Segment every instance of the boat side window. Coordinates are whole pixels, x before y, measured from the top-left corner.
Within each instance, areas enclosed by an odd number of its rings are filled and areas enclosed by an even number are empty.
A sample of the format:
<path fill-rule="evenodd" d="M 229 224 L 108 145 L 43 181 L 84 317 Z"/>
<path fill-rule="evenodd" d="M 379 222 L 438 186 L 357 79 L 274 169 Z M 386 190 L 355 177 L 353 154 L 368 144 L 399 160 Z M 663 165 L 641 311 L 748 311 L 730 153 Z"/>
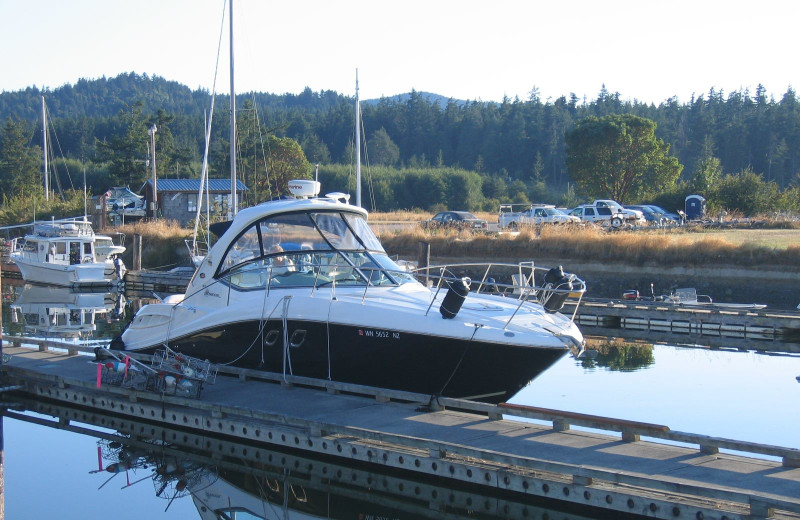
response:
<path fill-rule="evenodd" d="M 226 271 L 227 270 L 254 258 L 261 256 L 261 252 L 258 233 L 256 226 L 254 225 L 244 232 L 232 245 L 228 250 L 222 265 Z"/>
<path fill-rule="evenodd" d="M 92 246 L 91 242 L 84 242 L 83 245 L 83 254 L 91 256 L 92 254 Z"/>
<path fill-rule="evenodd" d="M 67 254 L 67 243 L 65 242 L 56 242 L 56 254 L 63 255 Z"/>
<path fill-rule="evenodd" d="M 34 253 L 37 251 L 37 247 L 38 243 L 36 241 L 26 240 L 23 245 L 22 249 L 26 252 Z"/>

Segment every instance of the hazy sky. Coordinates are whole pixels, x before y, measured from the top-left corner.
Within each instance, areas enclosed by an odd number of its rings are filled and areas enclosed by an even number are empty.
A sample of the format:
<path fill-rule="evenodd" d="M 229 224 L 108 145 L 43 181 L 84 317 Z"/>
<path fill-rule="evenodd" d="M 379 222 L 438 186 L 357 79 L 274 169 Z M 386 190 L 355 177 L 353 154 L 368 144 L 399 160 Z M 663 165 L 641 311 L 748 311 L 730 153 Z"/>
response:
<path fill-rule="evenodd" d="M 792 0 L 586 1 L 512 1 L 506 0 L 302 1 L 234 0 L 236 92 L 298 93 L 306 87 L 352 95 L 358 67 L 362 100 L 418 90 L 460 99 L 500 100 L 505 96 L 526 99 L 536 86 L 543 100 L 571 93 L 593 99 L 603 86 L 627 99 L 658 103 L 675 95 L 683 103 L 713 87 L 726 93 L 748 87 L 752 93 L 760 82 L 778 100 L 788 88 L 800 85 L 800 69 L 797 65 L 797 25 L 800 3 Z M 227 9 L 223 9 L 223 0 L 0 0 L 0 91 L 12 91 L 35 85 L 52 89 L 82 78 L 110 77 L 129 71 L 158 75 L 194 88 L 212 86 L 223 10 L 226 16 L 217 91 L 228 92 Z"/>

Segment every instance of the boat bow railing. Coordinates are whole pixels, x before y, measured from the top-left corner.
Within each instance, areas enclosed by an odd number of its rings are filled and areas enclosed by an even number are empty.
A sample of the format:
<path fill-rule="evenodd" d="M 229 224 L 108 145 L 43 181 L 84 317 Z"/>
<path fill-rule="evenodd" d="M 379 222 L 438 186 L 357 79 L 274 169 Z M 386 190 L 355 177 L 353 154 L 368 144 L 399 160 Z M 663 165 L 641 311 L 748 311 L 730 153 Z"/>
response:
<path fill-rule="evenodd" d="M 506 325 L 510 323 L 525 303 L 531 301 L 541 304 L 549 312 L 560 310 L 565 300 L 569 297 L 578 299 L 570 319 L 574 319 L 586 288 L 585 282 L 572 273 L 564 273 L 561 267 L 549 268 L 535 266 L 534 261 L 525 261 L 517 263 L 466 263 L 426 266 L 417 269 L 412 272 L 421 282 L 436 289 L 432 299 L 428 311 L 443 288 L 466 277 L 470 279 L 470 292 L 491 294 L 518 299 L 519 303 Z M 481 276 L 477 288 L 473 289 L 474 281 L 471 276 Z M 510 284 L 497 280 L 510 280 Z"/>

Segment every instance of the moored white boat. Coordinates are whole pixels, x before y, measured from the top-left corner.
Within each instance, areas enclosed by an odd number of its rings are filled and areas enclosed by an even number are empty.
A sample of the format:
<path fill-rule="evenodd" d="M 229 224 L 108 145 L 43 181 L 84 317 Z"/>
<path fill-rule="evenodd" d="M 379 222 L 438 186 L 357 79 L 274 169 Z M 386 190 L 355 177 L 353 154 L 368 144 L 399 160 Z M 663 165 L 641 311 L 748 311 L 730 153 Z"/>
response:
<path fill-rule="evenodd" d="M 23 240 L 15 239 L 10 257 L 19 268 L 25 282 L 71 287 L 109 285 L 119 282 L 124 274 L 125 268 L 119 256 L 126 248 L 114 245 L 111 238 L 103 235 L 96 235 L 88 221 L 77 219 L 63 219 L 33 223 L 33 232 L 26 235 Z"/>
<path fill-rule="evenodd" d="M 471 284 L 445 268 L 429 269 L 419 275 L 434 283 L 431 288 L 393 263 L 367 224 L 366 211 L 331 197 L 272 201 L 240 211 L 197 269 L 184 296 L 143 307 L 111 348 L 151 353 L 166 344 L 174 350 L 216 363 L 250 367 L 284 374 L 327 379 L 430 394 L 495 401 L 504 401 L 570 350 L 580 351 L 584 339 L 571 317 L 556 312 L 569 293 L 583 294 L 585 286 L 581 279 L 560 276 L 545 287 L 527 283 L 518 297 L 484 293 L 487 283 Z M 548 271 L 529 265 L 515 267 L 528 283 Z M 305 185 L 291 181 L 303 193 Z"/>

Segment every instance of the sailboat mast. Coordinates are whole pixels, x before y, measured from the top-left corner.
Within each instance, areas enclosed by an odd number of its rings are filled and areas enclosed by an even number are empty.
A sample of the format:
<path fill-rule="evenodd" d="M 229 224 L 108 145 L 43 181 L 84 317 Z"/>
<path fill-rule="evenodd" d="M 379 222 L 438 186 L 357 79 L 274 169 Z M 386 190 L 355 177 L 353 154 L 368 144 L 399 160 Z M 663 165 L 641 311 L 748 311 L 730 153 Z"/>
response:
<path fill-rule="evenodd" d="M 233 15 L 233 0 L 229 0 L 229 5 L 230 9 L 229 13 L 230 33 L 230 101 L 231 111 L 230 134 L 230 151 L 231 173 L 231 203 L 232 212 L 231 217 L 235 216 L 238 212 L 237 189 L 236 154 L 236 106 L 234 80 L 234 64 Z"/>
<path fill-rule="evenodd" d="M 46 109 L 45 99 L 42 95 L 42 118 L 43 122 L 42 124 L 43 146 L 43 173 L 45 196 L 45 200 L 49 202 L 49 186 L 48 165 L 47 142 L 47 132 Z"/>
<path fill-rule="evenodd" d="M 355 124 L 356 130 L 355 134 L 356 170 L 356 206 L 362 207 L 361 200 L 361 148 L 360 125 L 361 118 L 360 109 L 358 78 L 358 69 L 356 69 L 356 85 L 355 108 Z"/>

